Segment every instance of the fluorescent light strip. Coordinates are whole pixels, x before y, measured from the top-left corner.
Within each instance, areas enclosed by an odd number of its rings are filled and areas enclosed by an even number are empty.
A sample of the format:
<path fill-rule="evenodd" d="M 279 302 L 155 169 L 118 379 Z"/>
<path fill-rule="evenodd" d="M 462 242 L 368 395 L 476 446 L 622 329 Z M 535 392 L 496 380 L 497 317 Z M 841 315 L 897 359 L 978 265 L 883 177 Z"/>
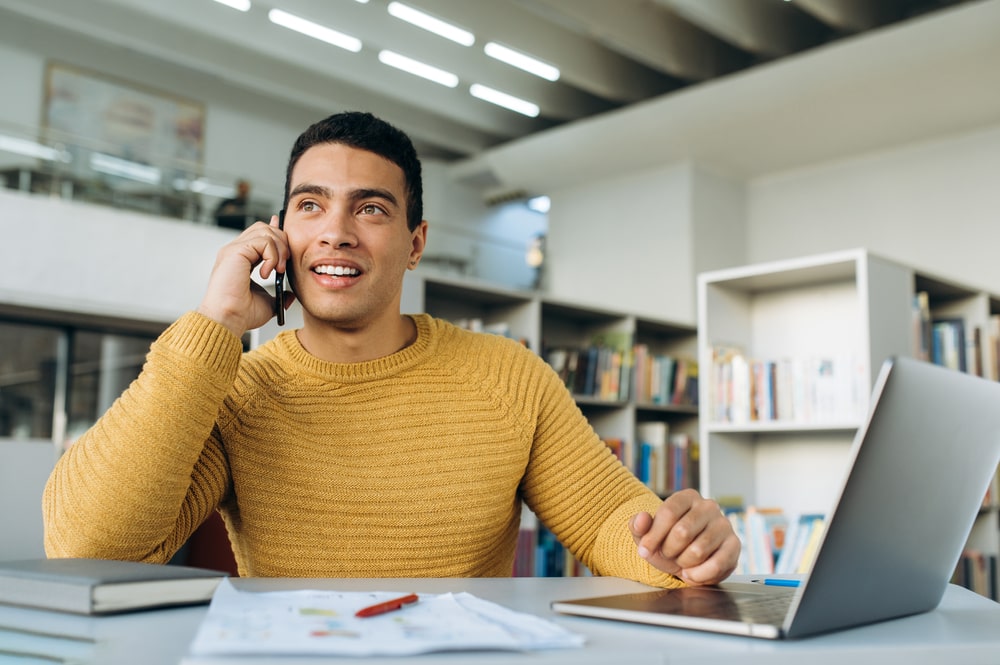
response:
<path fill-rule="evenodd" d="M 459 81 L 458 76 L 454 74 L 437 68 L 388 50 L 384 50 L 379 53 L 378 58 L 382 63 L 421 77 L 451 88 L 457 87 Z"/>
<path fill-rule="evenodd" d="M 193 192 L 210 196 L 222 198 L 228 198 L 235 195 L 235 191 L 232 185 L 223 185 L 213 184 L 204 178 L 200 178 L 190 181 L 184 178 L 176 178 L 173 183 L 174 189 L 179 190 L 187 189 Z"/>
<path fill-rule="evenodd" d="M 359 39 L 331 29 L 278 9 L 271 9 L 268 14 L 269 20 L 274 23 L 352 52 L 359 52 L 362 47 L 362 43 Z"/>
<path fill-rule="evenodd" d="M 441 20 L 399 2 L 389 2 L 387 9 L 389 14 L 423 29 L 465 46 L 472 46 L 475 42 L 475 37 L 473 33 Z"/>
<path fill-rule="evenodd" d="M 71 159 L 68 153 L 56 149 L 33 141 L 5 135 L 0 135 L 0 151 L 3 151 L 40 159 L 47 161 L 54 161 L 69 162 Z"/>
<path fill-rule="evenodd" d="M 161 180 L 161 172 L 158 168 L 123 159 L 102 153 L 93 153 L 90 159 L 90 165 L 93 170 L 108 174 L 151 184 L 159 184 Z"/>
<path fill-rule="evenodd" d="M 494 42 L 489 42 L 484 47 L 485 54 L 498 60 L 549 81 L 557 81 L 560 76 L 560 70 L 555 67 L 527 55 Z"/>
<path fill-rule="evenodd" d="M 214 0 L 218 3 L 243 12 L 247 12 L 251 7 L 251 0 Z"/>
<path fill-rule="evenodd" d="M 530 102 L 479 84 L 473 84 L 470 88 L 470 94 L 480 99 L 522 114 L 531 117 L 537 117 L 540 112 L 538 105 Z"/>

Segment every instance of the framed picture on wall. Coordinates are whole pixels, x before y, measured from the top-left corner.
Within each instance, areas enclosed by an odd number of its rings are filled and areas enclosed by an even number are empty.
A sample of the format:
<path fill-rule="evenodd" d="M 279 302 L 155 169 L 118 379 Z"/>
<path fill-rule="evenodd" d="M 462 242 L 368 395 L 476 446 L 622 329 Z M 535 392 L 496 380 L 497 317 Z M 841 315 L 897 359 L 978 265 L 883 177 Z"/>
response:
<path fill-rule="evenodd" d="M 202 103 L 162 92 L 139 84 L 134 84 L 58 62 L 49 62 L 46 72 L 43 127 L 49 140 L 59 141 L 84 151 L 138 165 L 147 165 L 162 173 L 198 171 L 203 160 L 205 111 Z"/>

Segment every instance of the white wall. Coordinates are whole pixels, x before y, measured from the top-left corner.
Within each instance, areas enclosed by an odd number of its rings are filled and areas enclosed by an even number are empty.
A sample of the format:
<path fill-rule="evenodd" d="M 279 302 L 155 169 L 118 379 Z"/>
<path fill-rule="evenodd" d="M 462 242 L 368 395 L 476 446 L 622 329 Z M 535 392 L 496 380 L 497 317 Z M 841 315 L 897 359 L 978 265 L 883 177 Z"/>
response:
<path fill-rule="evenodd" d="M 744 259 L 743 185 L 714 176 L 688 163 L 623 174 L 614 179 L 587 183 L 553 192 L 549 218 L 549 289 L 553 296 L 681 323 L 696 323 L 696 275 L 699 271 L 741 264 Z"/>
<path fill-rule="evenodd" d="M 0 445 L 0 516 L 0 561 L 44 557 L 41 496 L 44 486 L 54 466 L 55 460 L 54 448 L 51 443 L 4 440 Z"/>
<path fill-rule="evenodd" d="M 0 89 L 13 92 L 4 94 L 4 102 L 0 108 L 0 117 L 6 122 L 25 127 L 37 126 L 41 119 L 41 101 L 43 92 L 44 70 L 44 61 L 35 54 L 11 46 L 0 40 Z"/>
<path fill-rule="evenodd" d="M 549 222 L 547 278 L 550 292 L 554 297 L 600 304 L 617 310 L 687 321 L 693 319 L 692 257 L 690 227 L 692 170 L 687 164 L 626 174 L 612 180 L 584 183 L 549 193 L 552 200 Z M 670 283 L 663 277 L 668 272 L 682 277 Z"/>
<path fill-rule="evenodd" d="M 293 127 L 274 124 L 267 120 L 218 103 L 207 108 L 204 147 L 205 164 L 222 184 L 230 184 L 240 177 L 248 179 L 253 185 L 250 197 L 271 203 L 276 212 L 281 207 L 288 155 L 295 140 L 306 125 Z"/>
<path fill-rule="evenodd" d="M 218 249 L 234 236 L 232 231 L 76 202 L 32 196 L 0 189 L 0 226 L 10 241 L 6 267 L 0 273 L 0 302 L 10 304 L 145 321 L 170 322 L 199 303 Z"/>
<path fill-rule="evenodd" d="M 718 176 L 698 167 L 694 172 L 692 196 L 694 214 L 692 219 L 693 249 L 694 255 L 693 262 L 695 275 L 701 272 L 742 265 L 746 260 L 746 250 L 747 236 L 745 219 L 746 211 L 746 186 L 744 182 Z"/>
<path fill-rule="evenodd" d="M 747 261 L 756 262 L 860 246 L 931 273 L 1000 294 L 1000 157 L 1000 125 L 982 130 L 762 178 L 748 184 L 747 225 Z"/>

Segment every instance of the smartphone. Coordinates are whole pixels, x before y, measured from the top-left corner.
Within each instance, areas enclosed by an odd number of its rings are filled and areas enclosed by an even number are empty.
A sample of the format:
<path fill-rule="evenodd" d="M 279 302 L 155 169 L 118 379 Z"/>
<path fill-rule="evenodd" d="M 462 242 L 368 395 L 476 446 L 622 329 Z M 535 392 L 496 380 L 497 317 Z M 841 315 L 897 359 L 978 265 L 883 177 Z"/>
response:
<path fill-rule="evenodd" d="M 284 293 L 284 273 L 275 271 L 275 306 L 278 326 L 283 326 L 285 322 Z M 278 215 L 278 228 L 283 231 L 285 213 L 285 209 L 281 209 Z"/>

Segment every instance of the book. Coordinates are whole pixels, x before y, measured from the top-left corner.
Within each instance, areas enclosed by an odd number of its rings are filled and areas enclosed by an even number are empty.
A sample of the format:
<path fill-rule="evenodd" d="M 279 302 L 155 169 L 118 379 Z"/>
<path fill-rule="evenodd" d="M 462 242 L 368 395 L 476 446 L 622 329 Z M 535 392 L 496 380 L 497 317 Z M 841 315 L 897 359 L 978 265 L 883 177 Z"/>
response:
<path fill-rule="evenodd" d="M 814 531 L 817 531 L 816 539 L 821 535 L 824 515 L 819 513 L 805 513 L 789 519 L 784 536 L 781 551 L 775 563 L 775 573 L 782 574 L 792 574 L 807 571 L 812 561 L 805 561 L 806 551 L 810 541 L 814 536 Z"/>
<path fill-rule="evenodd" d="M 964 318 L 953 317 L 949 318 L 934 319 L 932 323 L 931 359 L 933 363 L 964 372 L 968 370 L 966 331 Z"/>
<path fill-rule="evenodd" d="M 636 427 L 639 450 L 639 459 L 635 472 L 638 478 L 660 496 L 665 496 L 670 492 L 668 472 L 669 452 L 669 424 L 662 421 L 640 422 Z"/>
<path fill-rule="evenodd" d="M 210 600 L 218 583 L 227 574 L 217 571 L 184 566 L 151 564 L 138 562 L 80 558 L 36 559 L 0 562 L 0 603 L 41 609 L 84 614 L 109 614 L 149 608 L 206 603 Z"/>

